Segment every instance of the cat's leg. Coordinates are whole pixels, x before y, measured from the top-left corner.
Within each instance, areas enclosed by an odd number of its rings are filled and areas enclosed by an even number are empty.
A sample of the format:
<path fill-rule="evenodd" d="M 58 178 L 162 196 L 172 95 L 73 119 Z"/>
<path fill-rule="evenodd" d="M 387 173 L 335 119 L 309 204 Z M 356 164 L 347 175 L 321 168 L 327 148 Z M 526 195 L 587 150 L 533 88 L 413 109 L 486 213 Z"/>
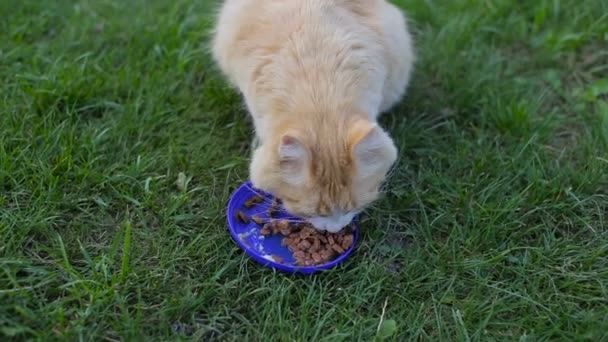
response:
<path fill-rule="evenodd" d="M 383 101 L 380 108 L 381 113 L 388 111 L 399 102 L 405 94 L 407 86 L 409 82 L 415 60 L 414 49 L 411 35 L 408 29 L 407 22 L 403 13 L 395 6 L 386 2 L 382 11 L 382 18 L 384 25 L 384 32 L 387 43 L 388 55 L 388 63 L 387 68 L 389 71 L 383 90 Z"/>

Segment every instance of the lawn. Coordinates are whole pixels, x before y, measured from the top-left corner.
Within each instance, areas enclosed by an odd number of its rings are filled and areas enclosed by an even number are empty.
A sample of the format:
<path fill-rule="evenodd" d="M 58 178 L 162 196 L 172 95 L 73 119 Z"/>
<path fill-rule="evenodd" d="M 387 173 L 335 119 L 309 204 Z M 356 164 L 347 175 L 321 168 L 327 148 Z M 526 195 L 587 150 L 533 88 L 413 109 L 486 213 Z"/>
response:
<path fill-rule="evenodd" d="M 400 147 L 400 159 L 382 200 L 365 214 L 362 239 L 353 257 L 331 272 L 308 277 L 277 273 L 251 262 L 236 246 L 227 232 L 224 208 L 231 191 L 246 179 L 252 129 L 239 94 L 229 88 L 209 58 L 208 41 L 216 0 L 55 0 L 2 0 L 0 4 L 0 340 L 191 340 L 368 341 L 382 337 L 391 340 L 590 340 L 608 340 L 608 2 L 604 0 L 449 0 L 401 0 L 397 3 L 408 11 L 417 42 L 418 62 L 408 97 L 381 121 Z"/>

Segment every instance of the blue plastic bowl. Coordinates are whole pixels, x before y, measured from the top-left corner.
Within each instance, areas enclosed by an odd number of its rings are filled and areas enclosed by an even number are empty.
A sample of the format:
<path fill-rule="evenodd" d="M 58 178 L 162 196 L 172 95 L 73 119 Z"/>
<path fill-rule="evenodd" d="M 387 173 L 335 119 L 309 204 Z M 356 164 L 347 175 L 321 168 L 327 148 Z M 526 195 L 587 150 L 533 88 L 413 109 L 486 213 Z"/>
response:
<path fill-rule="evenodd" d="M 354 228 L 354 240 L 352 246 L 337 258 L 327 263 L 314 266 L 296 266 L 294 257 L 287 247 L 280 245 L 283 237 L 278 235 L 268 236 L 263 236 L 260 232 L 261 227 L 251 220 L 248 224 L 241 223 L 236 217 L 237 210 L 241 210 L 249 216 L 258 215 L 266 221 L 270 220 L 267 211 L 274 197 L 262 191 L 255 189 L 249 181 L 238 188 L 232 195 L 228 205 L 227 217 L 230 233 L 237 244 L 251 258 L 264 266 L 291 273 L 311 274 L 320 271 L 330 269 L 343 262 L 354 250 L 359 237 L 359 227 L 356 218 L 353 222 Z M 257 194 L 265 196 L 265 201 L 247 210 L 244 206 L 245 202 Z M 292 220 L 302 220 L 285 212 L 280 212 L 274 218 L 286 218 Z M 272 260 L 272 255 L 280 256 L 284 260 L 284 264 Z"/>

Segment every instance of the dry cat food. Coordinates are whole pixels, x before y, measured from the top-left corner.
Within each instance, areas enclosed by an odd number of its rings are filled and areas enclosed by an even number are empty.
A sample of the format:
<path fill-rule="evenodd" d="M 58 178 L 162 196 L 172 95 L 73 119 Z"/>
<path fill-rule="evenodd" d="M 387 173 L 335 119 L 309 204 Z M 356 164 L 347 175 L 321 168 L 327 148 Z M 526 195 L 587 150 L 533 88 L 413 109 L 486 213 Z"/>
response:
<path fill-rule="evenodd" d="M 268 209 L 267 213 L 270 218 L 275 217 L 280 211 L 280 207 L 281 203 L 280 200 L 276 199 L 274 199 L 271 205 Z"/>
<path fill-rule="evenodd" d="M 331 233 L 316 230 L 308 223 L 294 223 L 284 220 L 274 220 L 264 225 L 259 233 L 266 236 L 275 235 L 283 235 L 282 245 L 287 246 L 296 260 L 296 265 L 301 266 L 313 266 L 330 262 L 350 248 L 354 241 L 354 237 L 352 229 L 348 227 L 337 233 Z"/>
<path fill-rule="evenodd" d="M 261 225 L 263 225 L 264 221 L 264 220 L 261 216 L 257 215 L 253 215 L 252 217 L 251 215 L 251 220 L 253 220 L 256 224 Z"/>
<path fill-rule="evenodd" d="M 298 266 L 313 266 L 330 262 L 342 254 L 351 247 L 354 241 L 354 235 L 352 227 L 348 227 L 337 233 L 331 233 L 314 229 L 310 223 L 291 222 L 287 220 L 276 219 L 264 224 L 264 219 L 258 215 L 254 215 L 250 218 L 243 212 L 239 210 L 235 213 L 238 220 L 243 223 L 249 223 L 250 219 L 262 227 L 260 233 L 264 236 L 279 235 L 283 235 L 282 245 L 287 246 L 292 253 Z M 281 200 L 275 199 L 272 203 L 267 212 L 268 216 L 271 218 L 275 217 L 280 211 Z M 263 196 L 254 196 L 245 202 L 244 207 L 249 209 L 263 201 Z M 271 258 L 275 261 L 281 263 L 285 262 L 283 258 L 277 255 L 272 255 Z"/>
<path fill-rule="evenodd" d="M 237 210 L 236 215 L 237 220 L 245 224 L 249 223 L 249 217 L 243 211 Z"/>
<path fill-rule="evenodd" d="M 264 198 L 260 195 L 256 195 L 247 200 L 244 204 L 245 209 L 249 209 L 263 202 Z"/>
<path fill-rule="evenodd" d="M 280 263 L 284 263 L 284 260 L 281 256 L 277 255 L 271 255 L 271 258 L 276 262 Z"/>

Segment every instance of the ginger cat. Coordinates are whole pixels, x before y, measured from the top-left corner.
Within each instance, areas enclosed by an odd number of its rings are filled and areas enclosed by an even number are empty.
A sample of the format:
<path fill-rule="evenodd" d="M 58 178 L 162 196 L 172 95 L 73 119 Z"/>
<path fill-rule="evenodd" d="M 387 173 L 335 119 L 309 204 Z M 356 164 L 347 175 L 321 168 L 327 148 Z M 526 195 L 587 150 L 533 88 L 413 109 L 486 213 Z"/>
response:
<path fill-rule="evenodd" d="M 379 196 L 379 189 L 397 157 L 397 149 L 389 136 L 377 123 L 378 116 L 400 101 L 406 90 L 415 58 L 411 39 L 404 16 L 398 8 L 384 0 L 225 0 L 220 13 L 212 47 L 215 60 L 222 70 L 243 95 L 254 122 L 257 142 L 250 166 L 250 178 L 255 186 L 280 198 L 289 212 L 309 220 L 317 229 L 337 232 L 350 223 L 354 216 L 372 203 Z"/>

